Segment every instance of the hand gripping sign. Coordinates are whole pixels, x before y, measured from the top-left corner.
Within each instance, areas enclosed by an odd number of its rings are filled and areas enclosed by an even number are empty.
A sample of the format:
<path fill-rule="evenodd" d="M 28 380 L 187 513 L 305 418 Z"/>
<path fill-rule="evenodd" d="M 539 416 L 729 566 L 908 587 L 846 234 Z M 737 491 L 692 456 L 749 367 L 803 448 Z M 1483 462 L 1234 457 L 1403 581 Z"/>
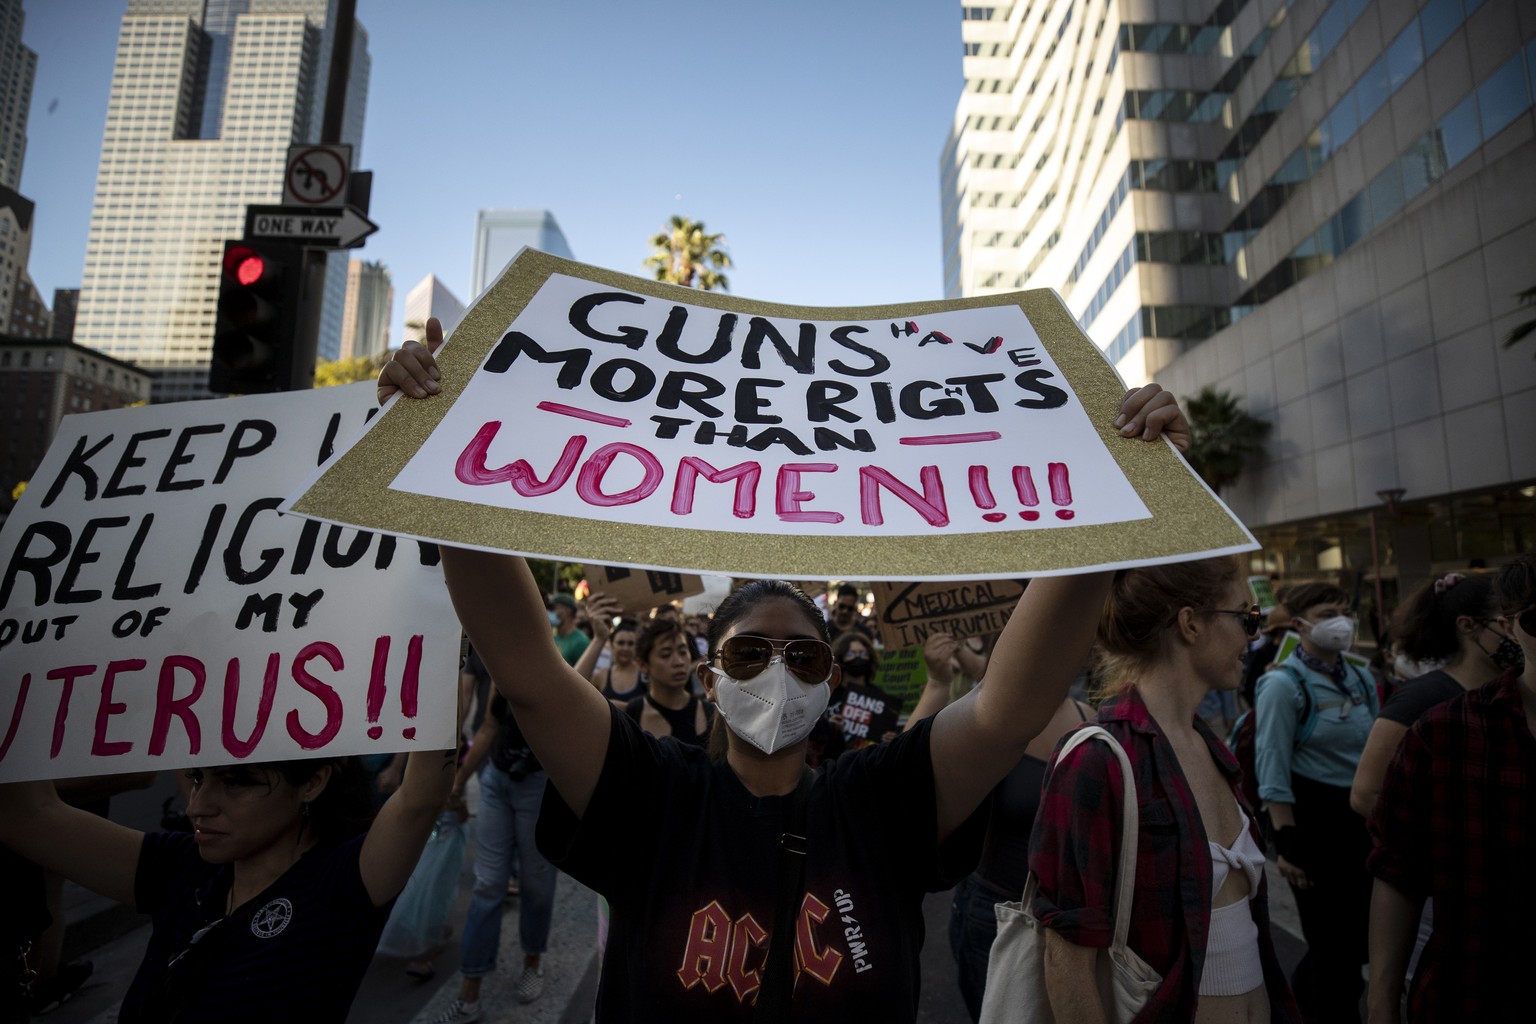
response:
<path fill-rule="evenodd" d="M 403 530 L 451 544 L 639 568 L 797 578 L 924 579 L 1015 577 L 1169 561 L 1256 547 L 1250 535 L 1168 446 L 1123 439 L 1112 426 L 1126 389 L 1051 291 L 894 306 L 816 309 L 767 304 L 646 281 L 524 250 L 466 316 L 440 355 L 442 393 L 428 400 L 396 401 L 356 446 L 334 459 L 290 504 L 301 515 L 373 529 Z"/>
<path fill-rule="evenodd" d="M 373 384 L 313 391 L 110 411 L 67 417 L 0 538 L 0 781 L 411 749 L 442 749 L 453 746 L 459 634 L 433 546 L 277 514 L 279 500 L 376 410 Z"/>

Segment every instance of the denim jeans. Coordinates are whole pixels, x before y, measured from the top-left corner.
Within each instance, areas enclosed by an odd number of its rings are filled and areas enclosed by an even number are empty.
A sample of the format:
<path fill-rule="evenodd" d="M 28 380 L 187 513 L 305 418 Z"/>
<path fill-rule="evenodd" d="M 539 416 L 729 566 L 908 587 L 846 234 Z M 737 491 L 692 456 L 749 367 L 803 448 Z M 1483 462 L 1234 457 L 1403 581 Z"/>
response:
<path fill-rule="evenodd" d="M 546 774 L 541 771 L 516 781 L 489 762 L 481 772 L 480 799 L 476 824 L 475 883 L 461 938 L 461 974 L 469 978 L 482 977 L 494 971 L 499 944 L 503 909 L 515 851 L 520 862 L 519 939 L 524 954 L 542 954 L 546 949 L 551 923 L 557 871 L 538 851 L 535 842 L 535 827 L 546 783 Z"/>
<path fill-rule="evenodd" d="M 949 928 L 950 947 L 956 962 L 958 986 L 964 1002 L 973 1020 L 979 1020 L 984 992 L 991 946 L 995 938 L 997 929 L 995 904 L 1019 899 L 1019 894 L 1006 894 L 973 875 L 960 882 L 954 889 Z"/>

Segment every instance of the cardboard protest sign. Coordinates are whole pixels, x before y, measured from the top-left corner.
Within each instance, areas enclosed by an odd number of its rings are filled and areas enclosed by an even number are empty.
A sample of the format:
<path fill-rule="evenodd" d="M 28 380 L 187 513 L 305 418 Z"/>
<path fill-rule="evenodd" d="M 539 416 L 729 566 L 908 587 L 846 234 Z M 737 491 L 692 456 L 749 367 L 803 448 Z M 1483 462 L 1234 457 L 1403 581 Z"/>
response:
<path fill-rule="evenodd" d="M 1023 592 L 1023 583 L 1015 580 L 984 581 L 909 582 L 903 583 L 878 582 L 873 585 L 875 612 L 883 646 L 888 650 L 906 647 L 921 647 L 931 632 L 943 631 L 959 638 L 974 636 L 986 637 L 1000 633 Z"/>
<path fill-rule="evenodd" d="M 1121 438 L 1113 425 L 1126 388 L 1056 296 L 1048 291 L 888 306 L 815 309 L 764 303 L 641 280 L 525 249 L 463 319 L 439 357 L 442 393 L 427 400 L 394 402 L 355 447 L 340 456 L 291 500 L 299 514 L 370 528 L 412 527 L 416 535 L 457 545 L 637 567 L 807 579 L 1005 578 L 1177 560 L 1257 547 L 1247 531 L 1168 446 Z"/>
<path fill-rule="evenodd" d="M 844 739 L 848 749 L 858 749 L 880 741 L 885 734 L 896 729 L 901 707 L 901 700 L 872 685 L 846 684 L 842 689 L 842 697 L 836 712 L 841 722 Z"/>
<path fill-rule="evenodd" d="M 603 594 L 616 600 L 626 612 L 643 612 L 685 597 L 704 593 L 704 585 L 701 576 L 654 570 L 648 571 L 612 566 L 586 565 L 585 574 L 590 592 Z"/>
<path fill-rule="evenodd" d="M 927 684 L 927 667 L 920 648 L 893 649 L 888 647 L 881 652 L 878 667 L 873 682 L 876 687 L 900 701 L 900 713 L 908 715 L 919 700 Z"/>
<path fill-rule="evenodd" d="M 360 430 L 375 406 L 372 383 L 307 392 L 116 410 L 68 417 L 0 537 L 0 781 L 454 746 L 459 629 L 446 593 L 435 547 L 277 514 L 278 502 L 342 439 Z"/>

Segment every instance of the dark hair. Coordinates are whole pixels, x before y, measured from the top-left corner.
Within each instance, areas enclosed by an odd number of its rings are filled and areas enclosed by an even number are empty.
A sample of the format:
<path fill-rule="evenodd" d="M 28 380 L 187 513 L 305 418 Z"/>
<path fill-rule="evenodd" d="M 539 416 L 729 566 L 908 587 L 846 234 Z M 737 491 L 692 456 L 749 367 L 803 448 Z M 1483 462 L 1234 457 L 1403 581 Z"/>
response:
<path fill-rule="evenodd" d="M 709 625 L 708 636 L 708 657 L 713 661 L 725 633 L 741 618 L 759 603 L 770 600 L 788 600 L 796 604 L 816 629 L 821 640 L 828 641 L 830 634 L 824 617 L 814 601 L 793 584 L 782 580 L 765 579 L 750 581 L 728 595 L 715 611 Z"/>
<path fill-rule="evenodd" d="M 857 588 L 851 584 L 843 583 L 838 586 L 835 597 L 840 598 L 844 596 L 852 596 L 857 599 L 859 596 L 859 592 Z"/>
<path fill-rule="evenodd" d="M 636 656 L 642 665 L 646 663 L 655 647 L 663 640 L 674 635 L 680 636 L 687 642 L 687 634 L 678 622 L 664 618 L 659 618 L 651 621 L 639 635 L 636 646 Z M 690 655 L 693 649 L 690 644 Z"/>
<path fill-rule="evenodd" d="M 634 633 L 638 636 L 640 630 L 638 621 L 629 617 L 624 617 L 617 624 L 611 627 L 610 634 L 610 639 L 620 633 L 627 632 Z"/>
<path fill-rule="evenodd" d="M 1492 577 L 1480 574 L 1462 576 L 1447 586 L 1443 585 L 1447 578 L 1432 580 L 1415 590 L 1394 614 L 1394 629 L 1404 653 L 1415 661 L 1446 661 L 1458 653 L 1461 645 L 1455 621 L 1465 615 L 1482 623 L 1494 616 L 1497 608 Z"/>
<path fill-rule="evenodd" d="M 856 630 L 851 629 L 839 635 L 832 645 L 832 652 L 834 660 L 837 664 L 841 664 L 849 649 L 855 643 L 859 643 L 868 651 L 869 665 L 867 677 L 872 680 L 878 668 L 878 654 L 872 642 L 865 636 Z"/>
<path fill-rule="evenodd" d="M 1284 602 L 1293 617 L 1305 617 L 1306 610 L 1319 605 L 1333 603 L 1349 605 L 1349 595 L 1336 584 L 1324 582 L 1311 582 L 1294 585 L 1285 592 Z"/>
<path fill-rule="evenodd" d="M 1536 605 L 1536 554 L 1528 553 L 1511 560 L 1502 566 L 1497 575 L 1496 584 L 1501 610 L 1507 615 L 1520 613 Z"/>
<path fill-rule="evenodd" d="M 1161 656 L 1166 632 L 1173 626 L 1182 607 L 1208 609 L 1216 607 L 1231 584 L 1242 577 L 1241 567 L 1235 557 L 1221 557 L 1117 571 L 1100 619 L 1098 637 L 1105 690 L 1111 693 L 1126 686 Z"/>
<path fill-rule="evenodd" d="M 373 821 L 374 809 L 367 775 L 358 756 L 335 758 L 303 759 L 223 766 L 207 769 L 218 772 L 234 781 L 265 786 L 270 790 L 276 787 L 279 779 L 294 787 L 301 787 L 323 768 L 329 765 L 331 774 L 320 794 L 309 803 L 306 827 L 321 843 L 340 842 L 367 831 Z"/>

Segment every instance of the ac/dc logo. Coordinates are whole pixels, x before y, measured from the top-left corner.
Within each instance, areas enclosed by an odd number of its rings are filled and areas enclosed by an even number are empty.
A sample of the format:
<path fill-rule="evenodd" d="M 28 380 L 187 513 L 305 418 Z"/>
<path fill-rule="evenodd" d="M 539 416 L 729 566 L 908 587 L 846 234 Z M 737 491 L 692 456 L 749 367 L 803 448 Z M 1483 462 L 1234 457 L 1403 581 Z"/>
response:
<path fill-rule="evenodd" d="M 767 953 L 768 931 L 749 913 L 734 919 L 718 901 L 712 901 L 692 915 L 678 976 L 685 991 L 701 984 L 712 994 L 728 984 L 740 1004 L 755 1002 Z M 817 947 L 814 928 L 829 916 L 832 908 L 812 894 L 805 893 L 796 924 L 795 949 L 796 985 L 803 974 L 829 987 L 844 959 L 844 954 L 829 946 Z"/>

